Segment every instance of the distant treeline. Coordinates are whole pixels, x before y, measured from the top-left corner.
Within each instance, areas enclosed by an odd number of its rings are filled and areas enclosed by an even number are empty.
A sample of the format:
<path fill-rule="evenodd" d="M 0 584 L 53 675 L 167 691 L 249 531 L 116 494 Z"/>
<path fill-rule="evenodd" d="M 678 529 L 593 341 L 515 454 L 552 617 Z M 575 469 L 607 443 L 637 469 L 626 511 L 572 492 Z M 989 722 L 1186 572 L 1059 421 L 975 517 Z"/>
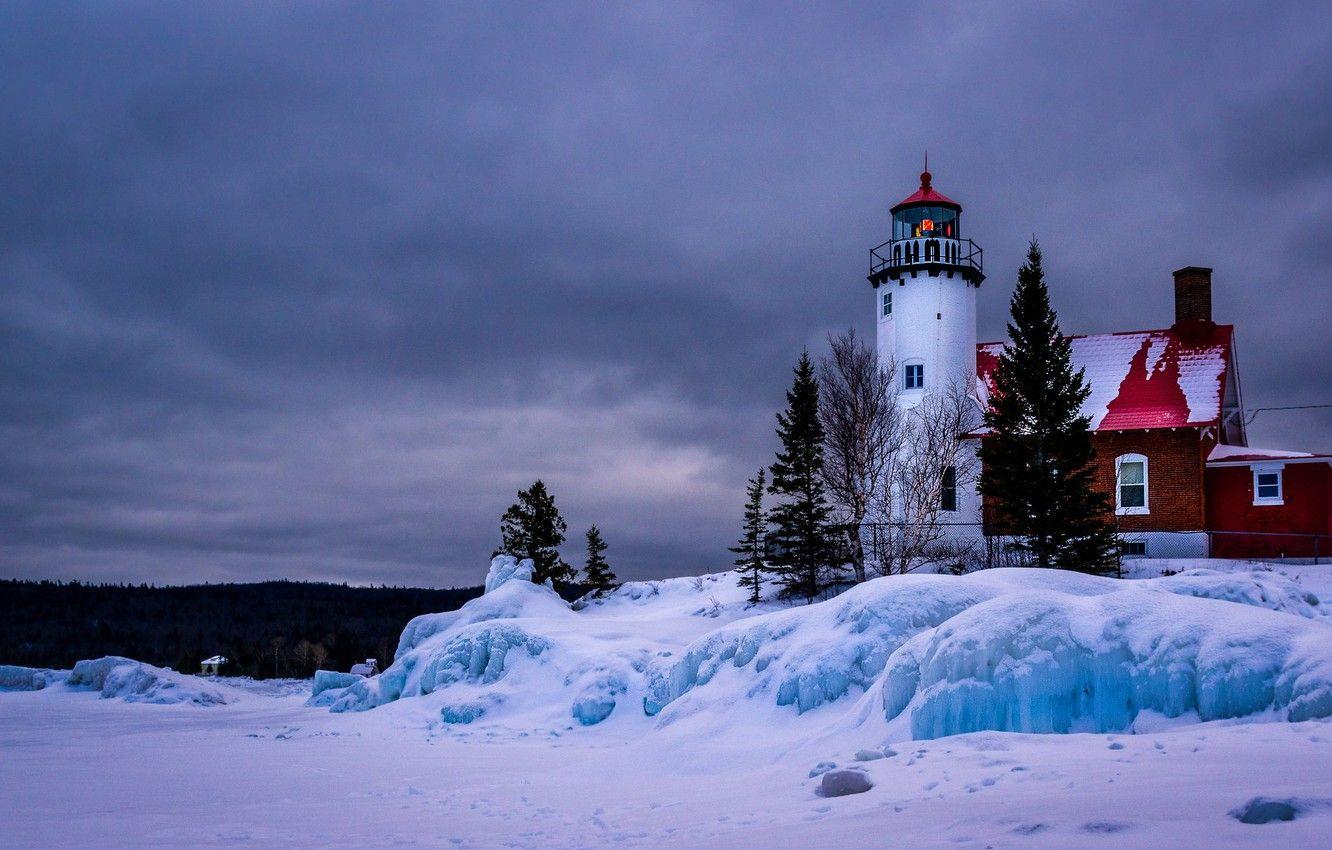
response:
<path fill-rule="evenodd" d="M 379 658 L 382 668 L 391 661 L 401 631 L 409 619 L 419 614 L 453 610 L 482 593 L 482 587 L 439 589 L 353 586 L 289 581 L 164 587 L 0 579 L 0 664 L 69 669 L 78 660 L 116 654 L 187 672 L 198 672 L 200 661 L 217 654 L 231 660 L 222 673 L 258 677 L 309 677 L 316 668 L 347 670 L 354 663 L 369 657 Z M 560 588 L 565 598 L 575 598 L 585 590 L 577 585 Z"/>

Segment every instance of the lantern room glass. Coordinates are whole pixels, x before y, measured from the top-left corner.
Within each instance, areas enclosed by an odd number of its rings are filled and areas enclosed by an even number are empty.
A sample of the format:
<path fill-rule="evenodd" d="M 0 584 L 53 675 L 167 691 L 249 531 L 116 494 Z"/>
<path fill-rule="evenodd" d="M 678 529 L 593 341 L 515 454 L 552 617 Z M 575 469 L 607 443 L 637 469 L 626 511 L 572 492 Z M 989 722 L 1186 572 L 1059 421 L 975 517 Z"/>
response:
<path fill-rule="evenodd" d="M 921 237 L 959 238 L 959 214 L 957 210 L 939 206 L 917 206 L 900 210 L 893 215 L 893 240 Z"/>

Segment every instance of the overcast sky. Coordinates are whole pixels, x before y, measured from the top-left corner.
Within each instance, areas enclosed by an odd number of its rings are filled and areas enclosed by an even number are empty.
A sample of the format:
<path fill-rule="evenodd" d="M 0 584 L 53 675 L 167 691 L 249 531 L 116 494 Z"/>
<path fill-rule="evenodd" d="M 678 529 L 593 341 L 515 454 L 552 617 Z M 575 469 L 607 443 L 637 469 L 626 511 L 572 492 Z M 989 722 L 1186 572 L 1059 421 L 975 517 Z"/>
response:
<path fill-rule="evenodd" d="M 866 249 L 888 238 L 888 207 L 915 189 L 926 147 L 937 188 L 964 204 L 969 235 L 984 247 L 987 279 L 979 294 L 981 339 L 999 338 L 1025 241 L 1039 236 L 1061 325 L 1070 333 L 1158 328 L 1172 322 L 1171 270 L 1186 265 L 1214 266 L 1215 318 L 1235 323 L 1247 406 L 1332 402 L 1332 8 L 1327 4 L 950 4 L 937 10 L 899 4 L 835 13 L 802 5 L 574 4 L 38 4 L 0 6 L 0 576 L 170 583 L 288 578 L 441 586 L 478 583 L 498 537 L 498 518 L 520 487 L 543 477 L 569 522 L 571 561 L 589 523 L 601 526 L 622 579 L 727 568 L 747 479 L 774 451 L 773 416 L 802 346 L 818 352 L 830 330 L 873 331 Z M 1332 450 L 1332 414 L 1262 414 L 1251 428 L 1251 443 Z"/>

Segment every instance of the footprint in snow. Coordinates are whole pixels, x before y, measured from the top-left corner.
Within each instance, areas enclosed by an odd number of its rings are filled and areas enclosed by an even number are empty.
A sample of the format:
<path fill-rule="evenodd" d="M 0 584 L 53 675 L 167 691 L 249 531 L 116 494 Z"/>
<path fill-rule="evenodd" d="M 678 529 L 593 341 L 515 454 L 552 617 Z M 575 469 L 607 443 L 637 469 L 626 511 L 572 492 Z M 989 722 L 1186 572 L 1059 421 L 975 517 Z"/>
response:
<path fill-rule="evenodd" d="M 1113 821 L 1091 821 L 1080 826 L 1081 832 L 1095 834 L 1111 834 L 1123 832 L 1129 829 L 1130 825 L 1126 823 Z"/>

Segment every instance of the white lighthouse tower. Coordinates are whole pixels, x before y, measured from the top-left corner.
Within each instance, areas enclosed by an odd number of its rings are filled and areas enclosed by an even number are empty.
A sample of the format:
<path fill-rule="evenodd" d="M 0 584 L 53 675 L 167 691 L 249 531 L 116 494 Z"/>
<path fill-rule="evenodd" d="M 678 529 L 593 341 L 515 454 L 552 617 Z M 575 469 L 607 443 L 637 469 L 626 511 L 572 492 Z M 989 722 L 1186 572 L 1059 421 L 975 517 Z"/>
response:
<path fill-rule="evenodd" d="M 920 189 L 891 208 L 892 232 L 890 240 L 871 250 L 870 282 L 873 288 L 879 362 L 894 365 L 902 404 L 913 408 L 929 392 L 956 381 L 971 382 L 976 375 L 976 292 L 984 278 L 981 249 L 960 233 L 961 205 L 933 189 L 928 169 L 920 175 Z"/>

